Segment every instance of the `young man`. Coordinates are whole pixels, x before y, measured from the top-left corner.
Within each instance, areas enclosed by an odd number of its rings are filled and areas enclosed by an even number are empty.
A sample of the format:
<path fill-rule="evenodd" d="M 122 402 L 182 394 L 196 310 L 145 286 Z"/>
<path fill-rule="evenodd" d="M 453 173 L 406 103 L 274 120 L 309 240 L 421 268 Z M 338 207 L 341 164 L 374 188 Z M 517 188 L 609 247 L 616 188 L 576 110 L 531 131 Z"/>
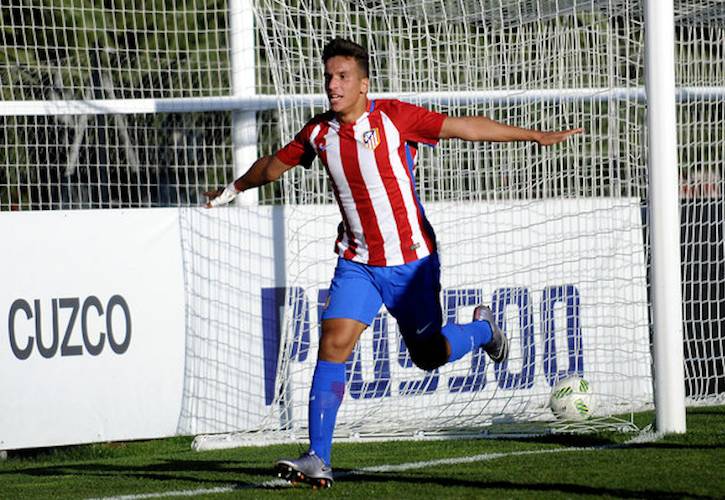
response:
<path fill-rule="evenodd" d="M 471 324 L 442 324 L 439 271 L 435 236 L 416 193 L 413 173 L 418 144 L 435 145 L 439 139 L 456 138 L 471 141 L 534 141 L 542 145 L 552 145 L 563 141 L 582 129 L 546 132 L 508 126 L 483 117 L 450 117 L 395 100 L 368 100 L 369 64 L 366 50 L 355 43 L 338 38 L 327 44 L 323 52 L 325 88 L 331 109 L 311 119 L 292 141 L 274 155 L 258 159 L 245 174 L 224 189 L 208 193 L 208 208 L 228 203 L 240 192 L 276 180 L 286 171 L 298 165 L 309 166 L 317 155 L 327 169 L 343 220 L 336 243 L 339 256 L 322 319 L 322 333 L 309 401 L 309 451 L 297 459 L 279 461 L 276 465 L 279 475 L 291 481 L 305 481 L 317 486 L 330 486 L 333 480 L 330 456 L 335 420 L 345 389 L 345 363 L 362 332 L 369 326 L 383 303 L 396 320 L 412 360 L 422 369 L 431 370 L 460 358 L 472 350 L 483 348 L 494 362 L 502 362 L 508 356 L 508 341 L 496 325 L 491 310 L 485 306 L 476 307 Z"/>

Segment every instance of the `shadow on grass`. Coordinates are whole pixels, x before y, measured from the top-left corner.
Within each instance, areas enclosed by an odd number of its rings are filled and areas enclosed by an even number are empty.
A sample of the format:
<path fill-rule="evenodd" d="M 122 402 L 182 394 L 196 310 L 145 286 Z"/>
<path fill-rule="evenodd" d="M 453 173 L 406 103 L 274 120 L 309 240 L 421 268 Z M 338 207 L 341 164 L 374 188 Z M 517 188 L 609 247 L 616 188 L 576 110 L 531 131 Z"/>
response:
<path fill-rule="evenodd" d="M 273 468 L 240 464 L 234 460 L 202 460 L 167 460 L 145 465 L 117 464 L 75 464 L 34 467 L 9 471 L 0 471 L 0 477 L 5 474 L 25 475 L 39 477 L 55 476 L 102 477 L 106 479 L 123 478 L 185 483 L 179 487 L 190 488 L 229 487 L 236 490 L 281 490 L 290 488 L 279 481 L 274 481 Z M 662 491 L 655 489 L 600 488 L 584 485 L 559 482 L 536 483 L 532 482 L 492 481 L 420 474 L 382 473 L 360 473 L 347 469 L 338 469 L 336 473 L 336 488 L 363 487 L 363 483 L 399 483 L 416 487 L 432 486 L 465 488 L 482 495 L 491 494 L 496 490 L 503 490 L 514 496 L 527 492 L 536 492 L 560 496 L 583 495 L 609 496 L 619 498 L 684 498 L 703 499 L 716 498 L 685 492 Z"/>
<path fill-rule="evenodd" d="M 508 490 L 512 496 L 516 496 L 516 492 L 534 492 L 555 494 L 564 496 L 573 495 L 585 495 L 608 496 L 619 498 L 643 498 L 676 499 L 684 498 L 699 499 L 709 499 L 718 497 L 697 495 L 690 492 L 684 492 L 662 491 L 654 489 L 646 489 L 640 490 L 621 488 L 602 488 L 583 485 L 552 482 L 546 483 L 499 481 L 471 480 L 456 478 L 448 478 L 386 474 L 356 474 L 349 471 L 340 471 L 340 478 L 336 482 L 337 487 L 342 487 L 346 484 L 355 483 L 396 482 L 413 484 L 418 486 L 433 485 L 444 487 L 455 487 L 479 490 L 480 494 L 485 494 L 486 490 Z"/>
<path fill-rule="evenodd" d="M 605 436 L 581 434 L 545 434 L 547 435 L 524 437 L 519 438 L 515 437 L 498 438 L 497 441 L 502 441 L 517 442 L 529 444 L 536 443 L 536 444 L 559 445 L 563 447 L 573 447 L 584 448 L 610 446 L 616 446 L 620 442 Z"/>
<path fill-rule="evenodd" d="M 706 415 L 710 416 L 721 415 L 725 415 L 725 406 L 693 406 L 687 408 L 686 413 L 688 416 L 693 415 Z"/>
<path fill-rule="evenodd" d="M 179 436 L 158 440 L 123 441 L 44 447 L 10 450 L 7 454 L 13 459 L 41 461 L 46 460 L 93 460 L 119 458 L 133 456 L 146 449 L 163 447 L 163 452 L 168 453 L 186 451 L 190 450 L 192 437 Z"/>
<path fill-rule="evenodd" d="M 41 477 L 81 477 L 126 478 L 184 482 L 192 484 L 205 485 L 212 484 L 216 486 L 222 484 L 242 487 L 257 486 L 260 478 L 271 478 L 273 467 L 239 467 L 235 461 L 219 460 L 165 460 L 157 463 L 143 465 L 86 463 L 78 464 L 57 464 L 39 467 L 31 467 L 0 471 L 0 477 L 7 475 Z M 241 474 L 252 476 L 248 481 L 239 481 Z"/>
<path fill-rule="evenodd" d="M 680 443 L 670 442 L 652 442 L 650 443 L 637 443 L 626 445 L 626 449 L 635 449 L 639 450 L 646 449 L 653 449 L 689 450 L 693 451 L 698 450 L 716 450 L 725 449 L 725 443 L 707 444 L 697 444 L 684 442 Z"/>

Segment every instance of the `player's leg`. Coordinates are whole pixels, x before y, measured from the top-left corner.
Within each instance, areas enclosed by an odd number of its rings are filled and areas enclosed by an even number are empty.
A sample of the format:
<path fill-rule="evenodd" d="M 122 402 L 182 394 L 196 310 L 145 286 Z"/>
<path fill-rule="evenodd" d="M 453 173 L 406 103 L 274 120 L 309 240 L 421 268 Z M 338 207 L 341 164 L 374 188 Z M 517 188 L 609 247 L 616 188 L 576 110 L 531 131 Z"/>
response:
<path fill-rule="evenodd" d="M 310 452 L 320 457 L 327 465 L 331 465 L 331 457 L 332 439 L 338 411 L 343 399 L 345 390 L 345 362 L 350 355 L 357 341 L 367 324 L 356 320 L 345 318 L 330 318 L 323 320 L 318 359 L 313 376 L 308 407 L 308 419 L 310 447 Z"/>
<path fill-rule="evenodd" d="M 382 305 L 382 300 L 379 291 L 373 282 L 368 266 L 339 258 L 322 316 L 322 331 L 317 364 L 313 378 L 309 406 L 310 449 L 321 457 L 329 465 L 331 461 L 331 446 L 336 416 L 344 394 L 345 380 L 345 363 L 362 333 L 373 320 Z"/>
<path fill-rule="evenodd" d="M 400 330 L 412 359 L 416 365 L 425 370 L 432 370 L 448 362 L 453 362 L 473 350 L 483 347 L 495 361 L 502 361 L 506 357 L 508 350 L 508 342 L 496 324 L 489 308 L 482 306 L 477 307 L 474 313 L 474 321 L 466 324 L 448 323 L 442 327 L 442 315 L 440 303 L 440 267 L 437 255 L 433 254 L 426 258 L 406 266 L 401 266 L 393 271 L 401 275 L 391 277 L 392 286 L 383 289 L 386 306 L 397 319 Z"/>
<path fill-rule="evenodd" d="M 345 381 L 345 364 L 362 332 L 372 322 L 382 303 L 382 298 L 371 280 L 366 266 L 340 259 L 333 278 L 327 303 L 322 314 L 322 331 L 317 363 L 313 377 L 308 406 L 310 450 L 296 460 L 282 460 L 277 463 L 277 470 L 280 476 L 291 481 L 303 481 L 318 486 L 329 486 L 332 482 L 331 455 L 332 440 L 337 414 L 344 395 Z"/>
<path fill-rule="evenodd" d="M 488 306 L 480 305 L 475 308 L 472 322 L 464 324 L 449 322 L 442 329 L 442 333 L 446 338 L 450 348 L 448 362 L 452 362 L 462 357 L 469 352 L 483 347 L 493 362 L 502 362 L 508 355 L 508 340 L 498 326 L 491 310 Z"/>
<path fill-rule="evenodd" d="M 450 352 L 448 342 L 441 332 L 442 314 L 439 296 L 440 289 L 439 274 L 439 266 L 436 255 L 432 255 L 404 265 L 379 269 L 378 274 L 378 284 L 382 292 L 384 302 L 389 312 L 396 320 L 411 359 L 416 366 L 427 371 L 432 370 L 446 363 Z"/>
<path fill-rule="evenodd" d="M 310 445 L 309 450 L 297 459 L 281 460 L 275 465 L 279 476 L 292 482 L 305 482 L 317 487 L 330 487 L 333 481 L 331 462 L 331 449 L 336 417 L 344 395 L 345 383 L 345 362 L 351 353 L 359 337 L 368 325 L 360 321 L 346 318 L 331 318 L 322 320 L 322 334 L 316 367 L 313 376 L 308 405 L 308 424 Z"/>

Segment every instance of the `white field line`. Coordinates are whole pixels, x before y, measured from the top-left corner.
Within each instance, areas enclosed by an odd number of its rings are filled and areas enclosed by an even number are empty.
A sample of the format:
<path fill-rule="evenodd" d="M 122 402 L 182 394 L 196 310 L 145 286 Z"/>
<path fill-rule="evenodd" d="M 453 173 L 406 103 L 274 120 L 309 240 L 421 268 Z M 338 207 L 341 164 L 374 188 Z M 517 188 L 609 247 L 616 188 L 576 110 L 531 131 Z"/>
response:
<path fill-rule="evenodd" d="M 639 444 L 657 441 L 661 436 L 655 433 L 644 433 L 624 443 L 617 445 L 606 445 L 591 447 L 574 447 L 493 453 L 488 453 L 476 455 L 396 464 L 386 464 L 361 468 L 352 471 L 335 474 L 335 479 L 357 475 L 375 473 L 400 472 L 444 465 L 453 465 L 489 461 L 502 458 L 543 454 L 550 454 L 623 448 L 631 444 Z M 153 493 L 146 493 L 105 497 L 89 500 L 137 500 L 168 497 L 189 497 L 233 492 L 237 490 L 252 489 L 279 488 L 290 486 L 286 480 L 275 479 L 255 484 L 222 486 L 213 488 L 182 490 Z"/>
<path fill-rule="evenodd" d="M 101 497 L 105 500 L 130 500 L 156 498 L 180 496 L 187 497 L 232 492 L 236 488 L 233 486 L 222 486 L 213 488 L 171 491 L 165 492 L 138 494 L 124 495 L 108 497 Z M 88 499 L 91 500 L 99 500 L 97 499 Z"/>
<path fill-rule="evenodd" d="M 391 465 L 380 465 L 367 467 L 345 473 L 336 474 L 337 477 L 342 477 L 370 473 L 400 472 L 444 465 L 453 465 L 489 461 L 501 458 L 540 454 L 561 453 L 576 451 L 588 451 L 602 449 L 599 447 L 570 447 L 568 448 L 563 448 L 540 450 L 530 450 L 509 452 L 489 453 L 470 456 L 448 458 L 435 460 L 414 462 Z"/>

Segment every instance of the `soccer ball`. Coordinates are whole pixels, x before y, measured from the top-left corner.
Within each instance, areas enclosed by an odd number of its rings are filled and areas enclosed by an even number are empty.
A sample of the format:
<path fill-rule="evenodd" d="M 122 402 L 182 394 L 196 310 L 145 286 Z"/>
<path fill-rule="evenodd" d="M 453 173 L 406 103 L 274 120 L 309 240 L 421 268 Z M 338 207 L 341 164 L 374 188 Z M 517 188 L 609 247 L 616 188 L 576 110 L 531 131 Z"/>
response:
<path fill-rule="evenodd" d="M 559 419 L 569 421 L 581 421 L 590 418 L 593 412 L 593 396 L 589 382 L 580 376 L 569 376 L 557 382 L 552 389 L 549 402 L 550 407 L 555 416 Z"/>

